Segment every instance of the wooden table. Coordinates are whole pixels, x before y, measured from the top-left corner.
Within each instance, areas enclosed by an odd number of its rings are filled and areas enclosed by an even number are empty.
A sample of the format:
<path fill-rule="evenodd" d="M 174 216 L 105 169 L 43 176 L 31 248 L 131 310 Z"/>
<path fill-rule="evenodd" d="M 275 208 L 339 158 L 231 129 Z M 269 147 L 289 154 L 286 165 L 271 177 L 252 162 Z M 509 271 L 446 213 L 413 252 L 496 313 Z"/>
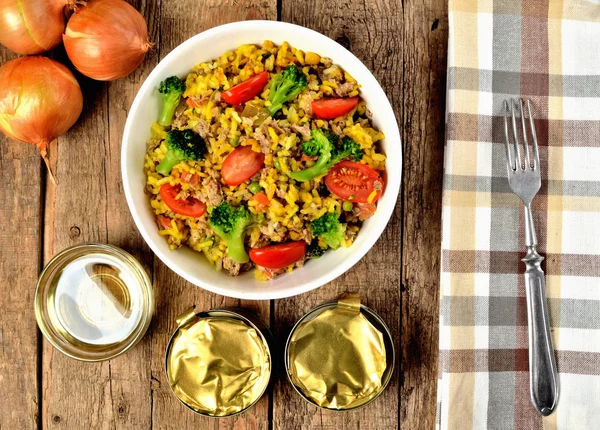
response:
<path fill-rule="evenodd" d="M 51 429 L 186 429 L 380 429 L 428 429 L 434 427 L 436 402 L 440 230 L 447 38 L 447 9 L 446 0 L 327 0 L 176 0 L 132 0 L 148 21 L 150 39 L 157 44 L 134 74 L 109 84 L 91 81 L 78 75 L 86 99 L 83 115 L 74 127 L 51 145 L 52 163 L 60 183 L 52 185 L 35 147 L 0 138 L 0 199 L 2 203 L 0 293 L 0 429 L 46 428 Z M 120 174 L 120 144 L 125 121 L 136 91 L 157 62 L 188 37 L 219 24 L 246 19 L 284 20 L 320 31 L 347 47 L 372 70 L 386 91 L 396 111 L 404 146 L 404 183 L 393 218 L 378 243 L 359 264 L 339 279 L 310 293 L 284 300 L 248 302 L 213 295 L 184 281 L 155 258 L 136 230 L 125 201 Z M 193 303 L 201 309 L 237 304 L 253 309 L 269 324 L 281 346 L 293 323 L 311 307 L 348 291 L 359 291 L 365 303 L 378 312 L 392 329 L 399 358 L 392 382 L 383 395 L 368 407 L 349 413 L 326 413 L 300 399 L 282 373 L 266 396 L 247 413 L 230 419 L 210 420 L 194 414 L 178 403 L 165 380 L 162 363 L 166 344 L 175 327 L 175 317 Z M 107 242 L 123 248 L 138 258 L 152 276 L 158 306 L 150 329 L 141 343 L 122 357 L 103 363 L 82 363 L 63 356 L 48 344 L 37 329 L 33 311 L 33 297 L 38 273 L 54 254 L 69 246 L 89 242 Z M 0 63 L 16 56 L 2 47 Z M 64 60 L 61 48 L 49 55 Z"/>

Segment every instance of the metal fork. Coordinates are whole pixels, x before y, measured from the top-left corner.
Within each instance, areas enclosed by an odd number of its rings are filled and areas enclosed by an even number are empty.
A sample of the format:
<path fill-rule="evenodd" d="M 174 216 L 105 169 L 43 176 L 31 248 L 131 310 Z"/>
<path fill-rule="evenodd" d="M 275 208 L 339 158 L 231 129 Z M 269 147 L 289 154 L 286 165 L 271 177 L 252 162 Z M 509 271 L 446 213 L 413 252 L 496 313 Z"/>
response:
<path fill-rule="evenodd" d="M 541 187 L 540 167 L 538 146 L 530 101 L 526 100 L 528 121 L 532 144 L 533 160 L 531 160 L 523 104 L 523 100 L 504 100 L 504 124 L 508 180 L 511 189 L 522 201 L 524 205 L 526 257 L 522 260 L 526 265 L 525 278 L 528 322 L 530 388 L 531 400 L 538 412 L 544 416 L 551 414 L 557 405 L 559 394 L 559 383 L 549 325 L 545 288 L 545 279 L 541 264 L 543 259 L 536 250 L 537 241 L 531 209 L 531 202 Z M 521 157 L 521 145 L 518 134 L 515 106 L 518 106 L 522 130 L 524 157 Z M 512 125 L 512 144 L 509 134 L 509 120 Z"/>

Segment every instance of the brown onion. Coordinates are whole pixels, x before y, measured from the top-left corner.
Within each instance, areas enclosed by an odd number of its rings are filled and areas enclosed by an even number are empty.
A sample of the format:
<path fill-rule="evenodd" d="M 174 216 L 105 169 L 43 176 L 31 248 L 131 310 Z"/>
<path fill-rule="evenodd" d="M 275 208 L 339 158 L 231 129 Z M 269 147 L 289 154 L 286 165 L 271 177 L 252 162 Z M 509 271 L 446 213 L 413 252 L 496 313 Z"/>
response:
<path fill-rule="evenodd" d="M 0 43 L 16 53 L 30 55 L 47 51 L 55 47 L 61 42 L 66 20 L 63 10 L 71 2 L 67 0 L 0 0 Z"/>
<path fill-rule="evenodd" d="M 147 26 L 141 14 L 124 0 L 89 0 L 87 5 L 79 8 L 69 20 L 63 39 L 67 54 L 74 65 L 81 73 L 96 80 L 109 81 L 123 77 L 134 71 L 142 61 L 147 51 L 152 45 L 148 40 Z"/>
<path fill-rule="evenodd" d="M 79 84 L 71 72 L 64 65 L 45 57 L 38 56 L 34 57 L 21 57 L 8 62 L 0 67 L 0 128 L 8 137 L 34 145 L 39 149 L 44 160 L 49 168 L 46 152 L 49 143 L 57 137 L 67 131 L 76 121 L 81 113 L 83 105 L 83 97 Z"/>

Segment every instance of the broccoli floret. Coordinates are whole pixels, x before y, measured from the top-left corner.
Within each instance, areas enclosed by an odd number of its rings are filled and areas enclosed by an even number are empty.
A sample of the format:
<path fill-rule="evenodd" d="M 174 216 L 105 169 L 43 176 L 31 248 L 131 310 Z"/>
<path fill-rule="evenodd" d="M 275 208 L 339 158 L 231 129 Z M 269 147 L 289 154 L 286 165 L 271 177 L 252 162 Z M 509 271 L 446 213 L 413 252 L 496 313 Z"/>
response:
<path fill-rule="evenodd" d="M 339 248 L 345 235 L 346 225 L 339 222 L 337 214 L 333 212 L 329 212 L 311 222 L 312 236 L 321 237 L 330 248 L 335 249 Z"/>
<path fill-rule="evenodd" d="M 273 117 L 275 113 L 281 109 L 283 104 L 297 96 L 299 93 L 307 87 L 307 76 L 293 64 L 287 67 L 284 71 L 274 76 L 271 80 L 269 98 L 271 104 L 268 108 L 269 114 Z"/>
<path fill-rule="evenodd" d="M 179 104 L 182 95 L 186 88 L 186 83 L 176 76 L 171 76 L 160 83 L 159 87 L 159 91 L 162 95 L 163 103 L 162 109 L 158 123 L 163 126 L 168 126 L 172 123 L 175 110 Z"/>
<path fill-rule="evenodd" d="M 291 172 L 289 176 L 293 179 L 300 182 L 305 182 L 325 174 L 336 164 L 344 159 L 351 159 L 358 162 L 362 157 L 363 153 L 358 144 L 348 137 L 344 137 L 339 144 L 339 137 L 322 130 L 312 130 L 311 133 L 312 138 L 302 144 L 302 149 L 305 154 L 310 156 L 319 155 L 319 157 L 314 165 L 304 170 Z"/>
<path fill-rule="evenodd" d="M 174 166 L 184 160 L 203 160 L 206 149 L 206 145 L 204 140 L 199 135 L 188 129 L 184 130 L 175 130 L 168 131 L 166 141 L 167 151 L 162 161 L 157 165 L 156 170 L 159 173 L 166 176 L 169 175 Z"/>
<path fill-rule="evenodd" d="M 244 245 L 244 239 L 246 230 L 253 222 L 252 216 L 245 206 L 241 206 L 234 208 L 227 203 L 223 202 L 214 208 L 210 215 L 209 224 L 215 233 L 227 243 L 229 257 L 234 261 L 241 264 L 245 263 L 249 261 L 249 257 Z"/>
<path fill-rule="evenodd" d="M 356 161 L 360 161 L 363 156 L 363 152 L 359 145 L 352 139 L 348 137 L 344 137 L 341 141 L 341 145 L 337 147 L 335 152 L 332 157 L 333 159 L 337 159 L 336 163 L 342 160 L 347 158 Z"/>
<path fill-rule="evenodd" d="M 326 248 L 321 248 L 318 243 L 318 240 L 313 240 L 307 247 L 306 254 L 306 258 L 313 259 L 319 258 L 320 257 L 326 252 Z"/>

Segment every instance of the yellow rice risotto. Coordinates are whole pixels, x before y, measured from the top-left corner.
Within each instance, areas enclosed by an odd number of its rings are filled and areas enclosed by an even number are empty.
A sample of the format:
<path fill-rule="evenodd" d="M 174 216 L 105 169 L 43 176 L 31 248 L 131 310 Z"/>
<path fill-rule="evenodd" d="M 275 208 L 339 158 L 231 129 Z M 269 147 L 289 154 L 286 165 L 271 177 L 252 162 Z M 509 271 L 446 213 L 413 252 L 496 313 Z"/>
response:
<path fill-rule="evenodd" d="M 265 280 L 302 266 L 311 258 L 317 258 L 325 252 L 351 246 L 364 220 L 376 211 L 376 203 L 384 188 L 385 155 L 380 152 L 378 142 L 385 138 L 371 123 L 371 115 L 360 95 L 360 83 L 328 58 L 294 48 L 286 42 L 279 47 L 269 40 L 260 45 L 243 45 L 209 62 L 198 64 L 183 80 L 178 77 L 165 78 L 158 90 L 164 99 L 160 118 L 152 124 L 152 138 L 148 141 L 144 167 L 147 178 L 146 191 L 157 220 L 158 234 L 164 237 L 172 250 L 185 245 L 204 255 L 215 268 L 234 276 L 254 268 L 256 278 Z"/>

